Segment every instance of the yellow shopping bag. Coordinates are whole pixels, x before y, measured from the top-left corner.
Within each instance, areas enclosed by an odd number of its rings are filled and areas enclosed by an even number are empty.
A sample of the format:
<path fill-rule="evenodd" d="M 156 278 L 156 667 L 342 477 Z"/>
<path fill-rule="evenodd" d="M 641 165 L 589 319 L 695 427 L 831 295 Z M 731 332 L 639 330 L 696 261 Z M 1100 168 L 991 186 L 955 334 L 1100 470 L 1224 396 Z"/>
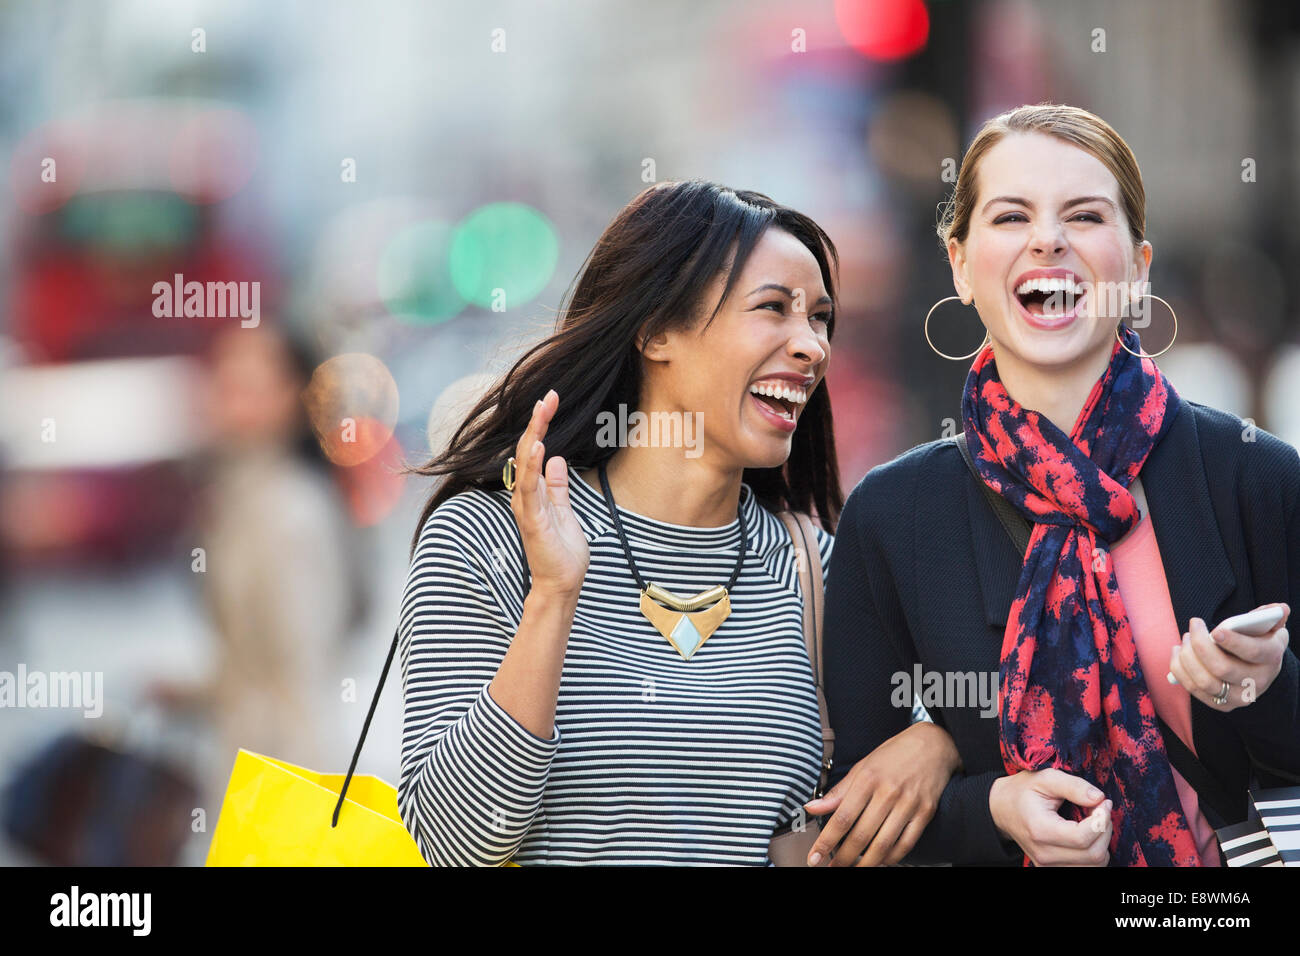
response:
<path fill-rule="evenodd" d="M 353 774 L 398 644 L 396 631 L 346 776 L 320 773 L 240 748 L 238 752 L 205 863 L 209 866 L 427 866 L 400 817 L 395 788 L 378 777 Z"/>
<path fill-rule="evenodd" d="M 335 827 L 332 818 L 346 775 L 318 773 L 291 763 L 241 749 L 237 755 L 206 861 L 206 866 L 427 866 L 415 842 L 400 819 L 395 788 L 377 776 L 352 775 Z"/>
<path fill-rule="evenodd" d="M 398 644 L 396 630 L 347 774 L 325 774 L 243 749 L 238 751 L 205 864 L 211 866 L 428 866 L 400 817 L 395 787 L 375 776 L 353 774 Z"/>

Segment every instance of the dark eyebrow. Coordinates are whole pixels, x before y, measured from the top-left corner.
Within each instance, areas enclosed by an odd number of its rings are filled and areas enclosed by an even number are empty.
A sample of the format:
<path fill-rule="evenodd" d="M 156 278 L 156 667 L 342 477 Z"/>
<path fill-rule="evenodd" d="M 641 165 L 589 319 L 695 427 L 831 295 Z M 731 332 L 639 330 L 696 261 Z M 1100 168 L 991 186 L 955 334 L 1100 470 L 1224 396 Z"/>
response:
<path fill-rule="evenodd" d="M 792 290 L 782 285 L 774 283 L 768 283 L 754 289 L 746 295 L 752 296 L 764 291 L 779 291 L 789 298 L 794 298 L 794 294 Z M 832 300 L 828 295 L 824 295 L 816 301 L 813 305 L 832 304 Z"/>
<path fill-rule="evenodd" d="M 1068 209 L 1074 206 L 1091 202 L 1101 202 L 1115 209 L 1115 203 L 1106 196 L 1084 196 L 1074 198 L 1065 202 L 1061 208 Z M 997 202 L 1004 202 L 1019 205 L 1032 209 L 1034 205 L 1029 201 L 1020 197 L 1006 196 L 999 196 L 991 199 L 985 204 L 981 212 L 985 212 L 991 205 Z"/>

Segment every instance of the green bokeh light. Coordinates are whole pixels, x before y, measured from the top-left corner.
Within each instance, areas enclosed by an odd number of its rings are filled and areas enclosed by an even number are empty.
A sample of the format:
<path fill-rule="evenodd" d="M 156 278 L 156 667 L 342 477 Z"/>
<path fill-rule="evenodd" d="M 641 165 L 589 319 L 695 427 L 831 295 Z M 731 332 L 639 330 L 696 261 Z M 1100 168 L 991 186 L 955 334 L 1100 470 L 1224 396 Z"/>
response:
<path fill-rule="evenodd" d="M 390 313 L 403 320 L 421 324 L 433 324 L 452 318 L 464 308 L 465 300 L 452 280 L 448 264 L 454 229 L 449 223 L 431 220 L 418 223 L 403 230 L 393 238 L 383 252 L 378 265 L 378 285 L 380 295 Z"/>
<path fill-rule="evenodd" d="M 449 261 L 451 276 L 456 289 L 465 299 L 485 308 L 493 308 L 495 289 L 504 290 L 504 306 L 509 309 L 522 305 L 540 294 L 549 282 L 558 261 L 558 242 L 554 228 L 548 219 L 535 209 L 523 203 L 501 202 L 481 206 L 459 224 L 452 239 Z"/>

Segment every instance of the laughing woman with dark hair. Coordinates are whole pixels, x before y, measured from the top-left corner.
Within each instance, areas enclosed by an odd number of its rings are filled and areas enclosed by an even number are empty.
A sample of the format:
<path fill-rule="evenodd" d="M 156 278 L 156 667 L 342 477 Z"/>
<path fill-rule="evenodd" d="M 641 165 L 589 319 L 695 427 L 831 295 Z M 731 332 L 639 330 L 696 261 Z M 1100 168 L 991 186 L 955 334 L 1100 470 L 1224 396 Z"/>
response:
<path fill-rule="evenodd" d="M 430 864 L 766 864 L 773 832 L 801 818 L 818 779 L 823 747 L 817 692 L 803 638 L 798 556 L 777 511 L 815 512 L 823 526 L 812 530 L 823 566 L 831 559 L 831 529 L 842 503 L 825 378 L 835 317 L 834 247 L 815 222 L 758 194 L 690 181 L 645 189 L 609 226 L 590 255 L 554 334 L 524 355 L 467 416 L 446 451 L 418 473 L 444 477 L 420 518 L 399 626 L 405 709 L 399 800 L 403 820 Z M 921 824 L 957 763 L 952 742 L 942 730 L 921 721 L 865 761 L 903 813 Z M 645 421 L 680 425 L 675 440 L 661 442 L 638 432 Z M 613 420 L 633 426 L 624 447 L 609 448 Z M 698 592 L 697 607 L 665 609 L 661 600 Z"/>

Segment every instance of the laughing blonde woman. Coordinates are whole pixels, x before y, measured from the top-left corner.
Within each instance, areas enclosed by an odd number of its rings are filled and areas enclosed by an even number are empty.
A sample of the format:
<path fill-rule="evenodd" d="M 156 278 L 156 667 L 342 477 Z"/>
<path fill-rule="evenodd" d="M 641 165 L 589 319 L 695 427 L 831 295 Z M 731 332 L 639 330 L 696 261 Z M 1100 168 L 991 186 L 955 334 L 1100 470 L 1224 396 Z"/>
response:
<path fill-rule="evenodd" d="M 1290 603 L 1300 597 L 1300 460 L 1295 449 L 1229 414 L 1183 399 L 1122 318 L 1141 301 L 1152 262 L 1141 173 L 1126 142 L 1100 117 L 1066 105 L 1022 106 L 984 124 L 963 159 L 949 214 L 941 227 L 957 297 L 975 307 L 986 341 L 975 352 L 961 401 L 964 435 L 920 446 L 868 474 L 845 503 L 828 584 L 826 632 L 827 695 L 847 798 L 822 835 L 828 844 L 849 828 L 870 835 L 907 826 L 891 808 L 862 800 L 853 762 L 908 726 L 908 715 L 888 703 L 892 675 L 915 668 L 940 675 L 999 674 L 997 718 L 952 699 L 931 711 L 957 743 L 964 769 L 950 780 L 912 858 L 919 861 L 1055 865 L 1221 865 L 1214 827 L 1245 819 L 1248 781 L 1277 786 L 1300 779 L 1300 669 L 1284 626 Z M 1277 610 L 1259 635 L 1215 625 L 1227 617 L 1263 607 Z"/>

